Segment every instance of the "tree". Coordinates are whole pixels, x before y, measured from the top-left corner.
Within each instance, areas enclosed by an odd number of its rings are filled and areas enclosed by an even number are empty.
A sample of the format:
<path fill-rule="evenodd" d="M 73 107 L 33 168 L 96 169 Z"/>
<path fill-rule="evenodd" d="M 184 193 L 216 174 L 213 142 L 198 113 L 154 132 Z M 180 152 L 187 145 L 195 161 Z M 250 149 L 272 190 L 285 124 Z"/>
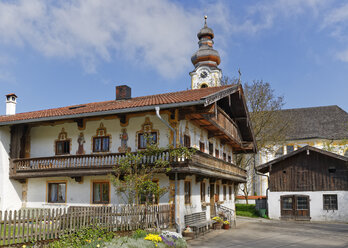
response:
<path fill-rule="evenodd" d="M 126 153 L 124 157 L 119 160 L 117 166 L 114 167 L 114 175 L 111 176 L 111 180 L 119 199 L 122 199 L 125 204 L 134 205 L 144 204 L 144 206 L 152 205 L 158 202 L 163 195 L 169 191 L 168 187 L 162 187 L 155 181 L 153 181 L 155 174 L 162 173 L 166 173 L 170 172 L 170 165 L 171 161 L 176 161 L 176 158 L 190 158 L 196 149 L 183 147 L 175 148 L 170 147 L 164 148 L 160 148 L 155 144 L 148 143 L 148 145 L 146 149 L 138 151 L 134 153 Z M 149 141 L 153 140 L 149 137 L 145 138 Z M 134 216 L 138 216 L 139 213 L 134 213 Z"/>
<path fill-rule="evenodd" d="M 261 151 L 274 153 L 278 145 L 284 143 L 286 131 L 289 125 L 288 120 L 283 119 L 279 113 L 284 104 L 284 98 L 276 95 L 268 82 L 254 81 L 251 83 L 245 83 L 243 86 L 245 93 L 246 101 L 254 134 L 256 140 L 257 150 Z M 247 169 L 247 183 L 241 184 L 240 189 L 243 193 L 246 199 L 248 205 L 248 197 L 251 192 L 252 185 L 250 185 L 255 174 L 255 159 L 254 155 L 248 154 L 238 154 L 235 158 L 236 164 L 241 167 Z M 235 84 L 240 82 L 240 79 L 230 79 L 227 77 L 223 78 L 224 84 Z"/>

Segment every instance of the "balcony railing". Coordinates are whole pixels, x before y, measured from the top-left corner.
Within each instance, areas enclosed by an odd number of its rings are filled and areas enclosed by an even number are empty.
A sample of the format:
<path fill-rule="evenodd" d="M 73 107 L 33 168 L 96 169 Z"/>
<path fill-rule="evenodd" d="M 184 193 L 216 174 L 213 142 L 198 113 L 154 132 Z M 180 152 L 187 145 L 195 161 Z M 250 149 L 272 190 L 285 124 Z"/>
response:
<path fill-rule="evenodd" d="M 109 153 L 107 154 L 99 154 L 77 155 L 42 157 L 34 158 L 12 159 L 11 164 L 10 177 L 14 179 L 20 179 L 50 176 L 69 176 L 73 177 L 87 175 L 107 174 L 113 172 L 113 167 L 119 165 L 121 159 L 125 157 L 125 153 Z M 142 163 L 150 164 L 159 159 L 170 162 L 170 166 L 180 168 L 192 166 L 196 166 L 210 170 L 216 170 L 230 174 L 238 175 L 244 177 L 245 175 L 245 170 L 223 160 L 215 158 L 198 150 L 190 159 L 183 157 L 171 157 L 168 150 L 157 155 L 145 156 L 142 159 Z"/>

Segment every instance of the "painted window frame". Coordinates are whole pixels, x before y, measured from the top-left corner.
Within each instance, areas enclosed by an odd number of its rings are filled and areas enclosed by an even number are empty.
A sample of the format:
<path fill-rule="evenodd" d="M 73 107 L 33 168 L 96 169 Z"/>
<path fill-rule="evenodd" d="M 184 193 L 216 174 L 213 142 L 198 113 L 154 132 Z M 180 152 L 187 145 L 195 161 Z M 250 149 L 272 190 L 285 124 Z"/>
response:
<path fill-rule="evenodd" d="M 213 156 L 214 154 L 214 144 L 211 142 L 209 142 L 209 148 L 208 146 L 209 150 L 209 155 Z"/>
<path fill-rule="evenodd" d="M 95 136 L 97 137 L 93 137 L 93 152 L 109 152 L 110 150 L 110 136 Z M 96 147 L 95 148 L 96 140 L 99 139 L 100 139 L 101 145 L 100 144 L 101 149 L 99 150 L 95 149 Z M 108 148 L 107 150 L 103 150 L 104 144 L 104 139 L 106 139 L 106 137 L 108 141 L 107 144 L 108 142 L 107 148 Z"/>
<path fill-rule="evenodd" d="M 226 201 L 227 199 L 227 186 L 225 185 L 223 185 L 223 200 Z"/>
<path fill-rule="evenodd" d="M 203 180 L 200 184 L 200 194 L 201 202 L 206 202 L 206 184 Z"/>
<path fill-rule="evenodd" d="M 158 132 L 156 131 L 153 131 L 149 132 L 140 132 L 137 134 L 138 148 L 139 149 L 146 149 L 148 145 L 158 144 Z M 156 139 L 155 140 L 155 141 L 151 138 L 151 141 L 149 140 L 146 141 L 146 145 L 144 147 L 141 143 L 141 139 L 142 140 L 141 136 L 149 135 L 151 137 L 155 137 L 153 135 L 155 134 Z M 144 137 L 143 139 L 145 139 Z"/>
<path fill-rule="evenodd" d="M 67 203 L 67 181 L 65 180 L 60 180 L 58 181 L 47 181 L 46 184 L 46 202 L 52 204 L 62 204 Z M 54 202 L 50 201 L 51 196 L 50 185 L 52 185 L 53 184 L 58 184 L 57 191 L 59 190 L 59 184 L 65 184 L 64 201 L 65 202 L 58 202 L 60 201 Z M 57 196 L 59 193 L 60 192 L 57 192 Z"/>
<path fill-rule="evenodd" d="M 91 183 L 91 204 L 101 205 L 105 205 L 110 204 L 111 200 L 111 195 L 110 182 L 107 180 L 92 180 Z M 108 201 L 104 201 L 102 200 L 98 202 L 97 203 L 94 199 L 94 185 L 97 184 L 101 184 L 99 185 L 106 184 L 108 185 Z M 102 197 L 102 194 L 101 195 Z"/>
<path fill-rule="evenodd" d="M 66 140 L 56 140 L 55 143 L 55 155 L 66 155 L 70 154 L 70 140 L 68 139 Z M 60 143 L 68 143 L 65 145 L 63 145 L 63 151 L 64 149 L 65 148 L 69 149 L 68 150 L 67 152 L 58 152 L 59 149 L 58 148 Z"/>
<path fill-rule="evenodd" d="M 184 183 L 184 202 L 186 205 L 191 204 L 192 187 L 192 184 L 190 180 L 185 180 Z"/>
<path fill-rule="evenodd" d="M 204 142 L 199 142 L 199 148 L 201 152 L 205 152 L 205 146 Z"/>
<path fill-rule="evenodd" d="M 190 136 L 185 134 L 184 137 L 184 147 L 190 148 L 191 146 L 191 137 Z"/>
<path fill-rule="evenodd" d="M 218 203 L 220 200 L 220 184 L 216 184 L 215 186 L 215 190 L 216 200 Z"/>
<path fill-rule="evenodd" d="M 220 149 L 215 149 L 215 156 L 216 158 L 220 158 L 220 154 L 218 153 L 220 153 L 219 150 Z"/>
<path fill-rule="evenodd" d="M 233 186 L 229 185 L 229 200 L 232 200 L 232 187 Z"/>

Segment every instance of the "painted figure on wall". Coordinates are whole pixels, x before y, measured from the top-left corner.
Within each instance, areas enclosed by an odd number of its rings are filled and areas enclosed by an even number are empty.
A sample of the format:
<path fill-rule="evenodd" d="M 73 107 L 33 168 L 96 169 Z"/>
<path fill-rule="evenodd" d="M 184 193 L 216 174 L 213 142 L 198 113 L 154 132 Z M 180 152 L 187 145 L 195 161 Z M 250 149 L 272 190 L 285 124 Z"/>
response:
<path fill-rule="evenodd" d="M 84 145 L 85 141 L 83 132 L 81 132 L 77 140 L 78 144 L 78 149 L 76 153 L 77 155 L 81 155 L 85 154 L 84 147 Z"/>
<path fill-rule="evenodd" d="M 121 141 L 121 145 L 118 149 L 118 151 L 122 153 L 129 152 L 131 151 L 131 149 L 127 144 L 128 140 L 128 136 L 126 128 L 123 128 L 121 131 L 120 137 Z"/>

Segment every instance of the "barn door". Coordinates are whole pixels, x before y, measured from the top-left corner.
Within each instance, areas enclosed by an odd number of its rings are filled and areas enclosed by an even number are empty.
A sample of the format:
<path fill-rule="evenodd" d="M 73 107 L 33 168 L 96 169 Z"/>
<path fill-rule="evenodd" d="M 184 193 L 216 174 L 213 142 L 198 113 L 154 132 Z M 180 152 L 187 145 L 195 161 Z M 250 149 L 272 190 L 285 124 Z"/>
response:
<path fill-rule="evenodd" d="M 304 220 L 308 220 L 310 219 L 309 196 L 305 195 L 284 195 L 286 196 L 281 196 L 281 218 L 284 219 Z"/>
<path fill-rule="evenodd" d="M 309 200 L 309 196 L 303 195 L 295 195 L 296 208 L 295 209 L 295 219 L 298 220 L 309 220 L 310 218 L 310 212 L 309 205 L 310 207 Z"/>

